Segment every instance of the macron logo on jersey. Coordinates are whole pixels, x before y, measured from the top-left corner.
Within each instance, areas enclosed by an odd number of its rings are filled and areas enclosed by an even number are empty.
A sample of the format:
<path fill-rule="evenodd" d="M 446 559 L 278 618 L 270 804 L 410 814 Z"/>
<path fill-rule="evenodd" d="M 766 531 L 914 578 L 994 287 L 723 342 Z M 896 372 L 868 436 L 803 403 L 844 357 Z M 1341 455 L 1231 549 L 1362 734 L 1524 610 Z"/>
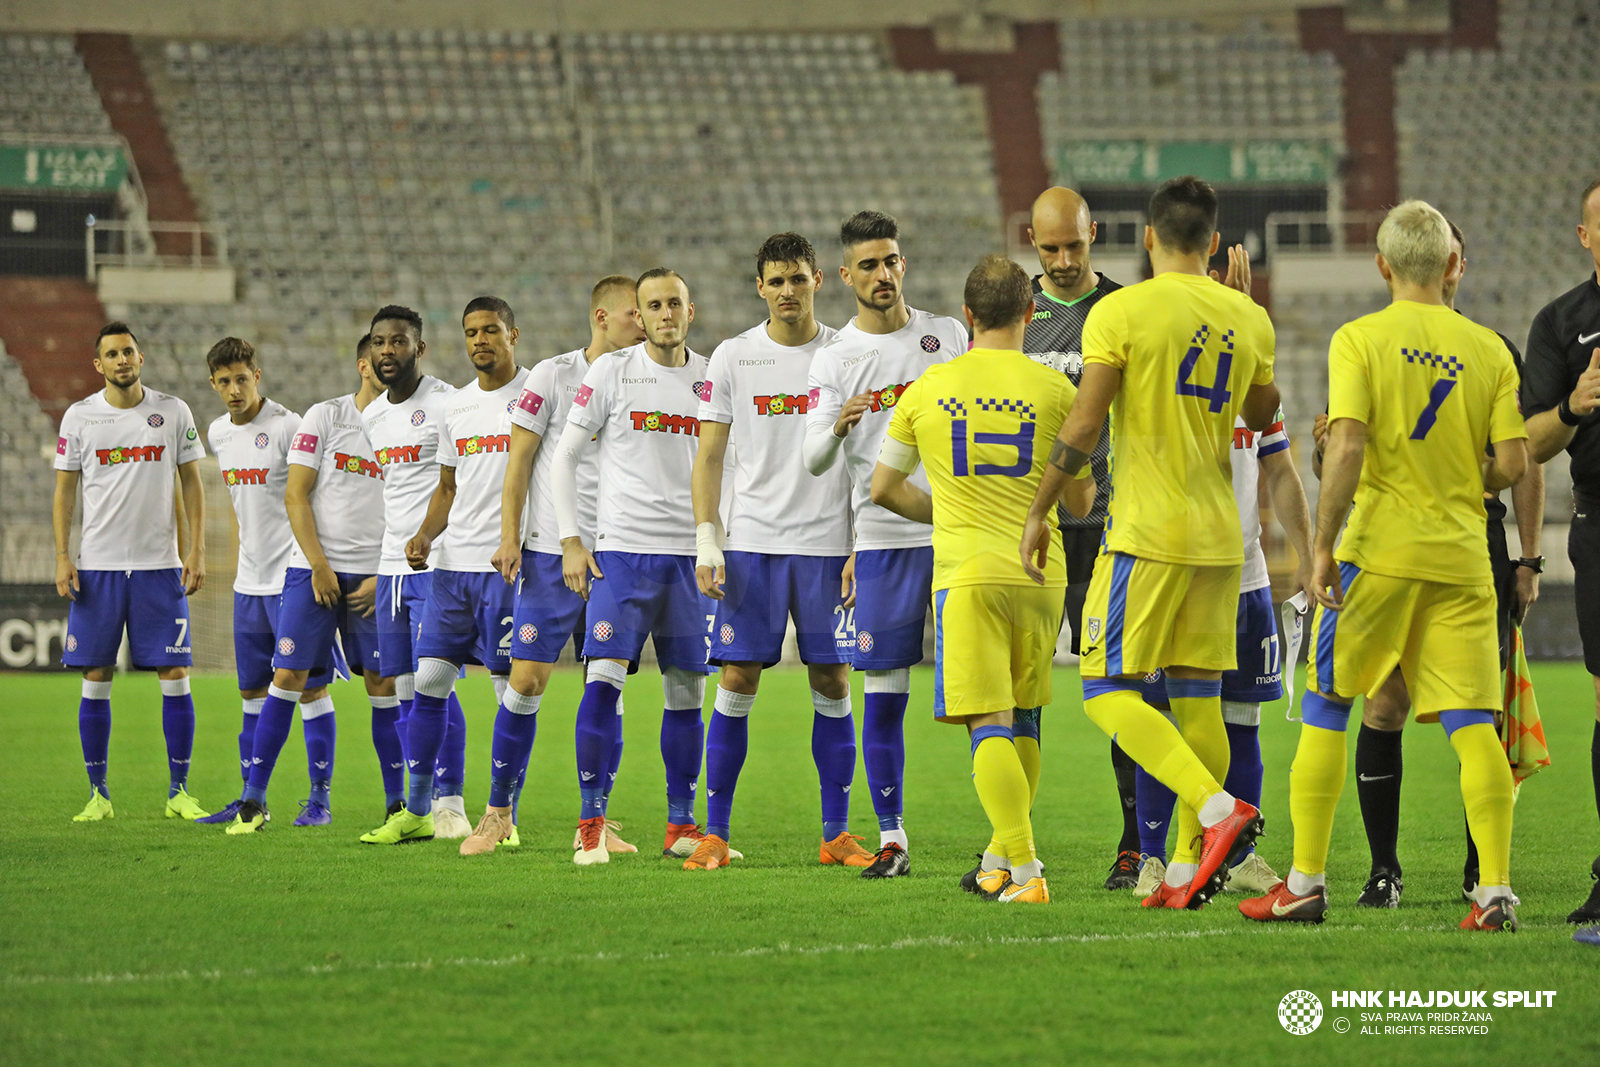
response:
<path fill-rule="evenodd" d="M 667 432 L 698 436 L 700 427 L 699 420 L 690 416 L 672 415 L 657 411 L 653 412 L 633 411 L 629 413 L 635 430 L 650 432 Z"/>
<path fill-rule="evenodd" d="M 160 461 L 166 445 L 147 445 L 145 446 L 128 446 L 106 449 L 96 449 L 95 454 L 101 466 L 127 463 Z"/>
<path fill-rule="evenodd" d="M 269 474 L 268 469 L 227 469 L 222 471 L 227 486 L 244 485 L 265 485 Z"/>
<path fill-rule="evenodd" d="M 544 402 L 544 397 L 530 390 L 524 390 L 518 400 L 517 405 L 531 416 L 537 416 Z"/>
<path fill-rule="evenodd" d="M 414 463 L 422 461 L 420 456 L 422 445 L 414 445 L 394 446 L 377 450 L 375 456 L 379 465 L 384 466 L 396 463 Z"/>
<path fill-rule="evenodd" d="M 474 455 L 487 452 L 508 452 L 510 440 L 510 434 L 498 434 L 496 435 L 483 435 L 467 438 L 457 439 L 455 443 L 457 450 L 458 456 Z"/>
<path fill-rule="evenodd" d="M 306 433 L 297 433 L 290 447 L 294 450 L 314 454 L 318 451 L 319 439 L 317 435 Z"/>
<path fill-rule="evenodd" d="M 359 456 L 342 453 L 335 453 L 335 469 L 343 472 L 377 478 L 383 477 L 381 467 L 376 463 Z"/>
<path fill-rule="evenodd" d="M 780 394 L 767 396 L 758 395 L 753 398 L 757 414 L 774 416 L 790 414 L 806 414 L 811 400 L 811 396 L 801 396 Z"/>

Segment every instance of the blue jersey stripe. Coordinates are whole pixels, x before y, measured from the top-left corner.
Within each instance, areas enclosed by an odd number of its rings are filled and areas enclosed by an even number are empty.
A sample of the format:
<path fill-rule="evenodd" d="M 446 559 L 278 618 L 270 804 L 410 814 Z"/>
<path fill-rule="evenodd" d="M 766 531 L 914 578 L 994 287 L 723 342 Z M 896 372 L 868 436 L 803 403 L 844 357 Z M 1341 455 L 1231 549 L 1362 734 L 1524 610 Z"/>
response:
<path fill-rule="evenodd" d="M 948 590 L 939 590 L 934 593 L 935 620 L 934 618 L 935 656 L 934 700 L 934 715 L 941 718 L 945 712 L 944 661 L 944 627 L 942 613 Z"/>
<path fill-rule="evenodd" d="M 1127 591 L 1135 560 L 1133 556 L 1115 552 L 1113 556 L 1113 570 L 1106 630 L 1107 675 L 1118 676 L 1123 675 L 1123 632 L 1125 620 Z"/>
<path fill-rule="evenodd" d="M 1326 608 L 1319 608 L 1318 635 L 1316 655 L 1318 685 L 1323 694 L 1338 695 L 1334 686 L 1334 649 L 1339 613 L 1330 611 Z M 1349 561 L 1339 564 L 1343 594 L 1348 597 L 1352 583 L 1360 573 L 1359 567 Z"/>

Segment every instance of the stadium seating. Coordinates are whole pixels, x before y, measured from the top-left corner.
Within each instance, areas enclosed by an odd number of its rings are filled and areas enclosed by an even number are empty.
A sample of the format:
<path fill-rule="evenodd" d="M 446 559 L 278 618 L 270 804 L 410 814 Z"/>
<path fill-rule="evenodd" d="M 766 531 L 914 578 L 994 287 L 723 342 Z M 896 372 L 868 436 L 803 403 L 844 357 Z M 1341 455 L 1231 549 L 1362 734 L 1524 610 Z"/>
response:
<path fill-rule="evenodd" d="M 0 134 L 59 135 L 63 136 L 108 135 L 113 131 L 99 98 L 70 36 L 6 34 L 0 36 Z"/>

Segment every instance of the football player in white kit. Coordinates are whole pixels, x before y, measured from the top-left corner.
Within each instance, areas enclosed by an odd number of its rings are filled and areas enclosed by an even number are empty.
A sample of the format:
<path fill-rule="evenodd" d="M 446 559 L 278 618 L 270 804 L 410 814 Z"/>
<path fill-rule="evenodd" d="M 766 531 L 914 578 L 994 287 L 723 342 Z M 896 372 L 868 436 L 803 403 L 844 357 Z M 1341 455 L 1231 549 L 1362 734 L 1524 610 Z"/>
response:
<path fill-rule="evenodd" d="M 511 443 L 501 500 L 501 543 L 492 560 L 502 576 L 516 591 L 509 684 L 504 715 L 537 708 L 556 660 L 570 639 L 582 658 L 584 599 L 565 585 L 551 487 L 556 442 L 565 428 L 572 401 L 592 365 L 598 358 L 642 342 L 634 278 L 613 274 L 597 281 L 591 292 L 589 346 L 541 361 L 530 370 L 512 417 Z M 496 727 L 491 755 L 490 796 L 483 819 L 460 847 L 461 855 L 482 855 L 519 842 L 516 820 L 517 800 L 531 747 L 522 748 L 514 722 Z M 592 551 L 599 488 L 598 451 L 589 447 L 580 458 L 576 475 L 581 538 Z M 615 719 L 616 740 L 605 781 L 614 781 L 622 749 L 621 699 Z M 637 852 L 606 822 L 607 852 Z M 581 837 L 574 844 L 575 853 L 582 850 Z"/>
<path fill-rule="evenodd" d="M 192 820 L 208 815 L 185 790 L 195 729 L 188 671 L 192 663 L 187 596 L 201 589 L 205 575 L 204 498 L 197 463 L 205 454 L 189 408 L 183 401 L 140 384 L 144 356 L 127 324 L 112 321 L 96 337 L 94 364 L 105 380 L 104 389 L 72 405 L 62 418 L 54 464 L 57 473 L 52 517 L 58 594 L 71 600 L 63 664 L 83 671 L 79 718 L 80 740 L 91 789 L 91 799 L 73 821 L 97 821 L 114 817 L 107 786 L 111 682 L 125 628 L 134 666 L 157 671 L 163 696 L 162 719 L 169 761 L 169 793 L 164 814 Z M 190 539 L 188 551 L 180 566 L 174 494 L 175 479 L 181 486 Z M 76 562 L 70 551 L 71 526 L 80 484 L 83 492 L 82 534 Z"/>
<path fill-rule="evenodd" d="M 718 346 L 711 359 L 699 411 L 701 438 L 694 468 L 693 495 L 697 540 L 696 578 L 701 591 L 717 602 L 709 662 L 722 668 L 706 743 L 707 835 L 692 859 L 706 870 L 724 865 L 735 787 L 747 753 L 748 719 L 763 669 L 780 661 L 789 618 L 793 617 L 801 660 L 807 665 L 814 713 L 811 747 L 821 787 L 822 831 L 820 863 L 866 867 L 873 858 L 848 831 L 848 804 L 857 752 L 848 679 L 854 644 L 849 638 L 844 571 L 851 547 L 848 477 L 840 466 L 811 478 L 801 463 L 812 359 L 836 332 L 815 320 L 814 301 L 823 279 L 812 244 L 796 232 L 770 236 L 756 254 L 756 287 L 769 308 L 769 319 Z M 725 537 L 720 522 L 725 456 L 731 438 L 735 452 L 733 507 Z"/>
<path fill-rule="evenodd" d="M 652 637 L 663 680 L 664 700 L 662 743 L 670 808 L 664 850 L 677 856 L 701 837 L 693 816 L 694 789 L 699 773 L 708 625 L 713 614 L 710 600 L 701 594 L 694 578 L 695 533 L 688 499 L 699 428 L 697 413 L 705 382 L 706 359 L 685 344 L 694 313 L 687 284 L 675 271 L 657 267 L 639 276 L 636 294 L 646 341 L 595 361 L 578 390 L 557 447 L 552 486 L 566 585 L 588 600 L 585 621 L 586 684 L 578 715 L 577 759 L 580 791 L 580 847 L 573 860 L 581 865 L 609 862 L 604 814 L 618 703 L 627 673 L 635 669 L 646 636 Z M 598 437 L 600 474 L 594 553 L 586 546 L 578 502 L 578 464 L 592 437 Z"/>
<path fill-rule="evenodd" d="M 439 480 L 419 528 L 406 544 L 407 563 L 416 571 L 426 568 L 436 540 L 440 551 L 429 595 L 418 622 L 415 649 L 417 664 L 416 690 L 407 728 L 408 795 L 404 809 L 360 839 L 367 843 L 395 844 L 437 836 L 433 804 L 435 761 L 445 737 L 447 702 L 462 664 L 476 661 L 489 669 L 501 705 L 507 698 L 514 595 L 491 562 L 500 541 L 500 502 L 510 444 L 511 416 L 528 373 L 514 361 L 518 335 L 511 307 L 496 296 L 479 296 L 468 302 L 462 314 L 463 335 L 477 378 L 448 398 L 438 446 Z M 500 716 L 499 722 L 511 719 L 531 750 L 535 719 L 533 712 Z M 462 810 L 444 803 L 460 799 L 441 797 L 440 808 L 461 819 L 461 831 L 449 830 L 450 836 L 466 837 L 472 832 Z"/>
<path fill-rule="evenodd" d="M 968 348 L 966 329 L 958 320 L 908 308 L 902 291 L 907 262 L 899 249 L 897 221 L 883 213 L 863 210 L 843 223 L 840 236 L 844 261 L 839 275 L 856 295 L 857 315 L 812 359 L 804 460 L 812 474 L 826 477 L 842 457 L 851 482 L 854 523 L 854 609 L 846 624 L 854 638 L 853 667 L 866 673 L 862 735 L 867 776 L 880 829 L 880 849 L 863 874 L 871 877 L 905 872 L 908 844 L 903 826 L 904 716 L 909 694 L 909 668 L 922 660 L 924 625 L 931 598 L 933 562 L 932 527 L 905 519 L 870 501 L 870 486 L 883 439 L 900 394 L 929 366 L 954 358 Z M 925 472 L 919 469 L 909 480 L 928 492 Z"/>
<path fill-rule="evenodd" d="M 373 316 L 370 354 L 375 375 L 388 388 L 361 413 L 375 457 L 384 470 L 384 537 L 380 560 L 377 611 L 380 673 L 395 680 L 396 706 L 373 708 L 372 733 L 381 760 L 388 815 L 397 815 L 405 800 L 404 746 L 406 726 L 414 696 L 416 627 L 433 582 L 434 559 L 424 570 L 414 572 L 406 561 L 405 543 L 420 528 L 438 481 L 438 447 L 445 406 L 456 388 L 421 371 L 419 363 L 426 355 L 421 316 L 410 308 L 388 304 Z M 440 818 L 450 821 L 451 798 L 460 798 L 464 772 L 464 716 L 453 690 L 447 702 L 447 729 L 436 774 L 442 805 L 436 803 L 436 833 Z M 458 817 L 464 824 L 464 807 Z"/>
<path fill-rule="evenodd" d="M 322 825 L 332 820 L 328 797 L 336 740 L 332 698 L 304 699 L 313 673 L 325 684 L 336 663 L 335 631 L 349 667 L 363 675 L 369 696 L 392 695 L 392 683 L 379 677 L 376 626 L 372 615 L 381 538 L 382 471 L 373 456 L 359 414 L 381 391 L 366 356 L 367 337 L 363 337 L 355 357 L 361 383 L 357 392 L 314 404 L 305 414 L 289 448 L 285 506 L 294 536 L 279 608 L 273 678 L 256 724 L 249 779 L 235 821 L 225 830 L 230 836 L 257 832 L 268 822 L 267 789 L 278 757 L 290 731 L 296 704 L 300 705 L 311 768 L 311 796 L 295 825 Z"/>

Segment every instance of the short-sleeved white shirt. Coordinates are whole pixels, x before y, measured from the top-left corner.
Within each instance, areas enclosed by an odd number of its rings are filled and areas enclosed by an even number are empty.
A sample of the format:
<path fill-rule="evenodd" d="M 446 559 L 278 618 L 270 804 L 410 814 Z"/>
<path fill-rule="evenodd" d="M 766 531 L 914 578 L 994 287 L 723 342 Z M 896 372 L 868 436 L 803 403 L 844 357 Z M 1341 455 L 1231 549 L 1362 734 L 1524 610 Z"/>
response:
<path fill-rule="evenodd" d="M 529 371 L 520 367 L 508 383 L 492 391 L 484 391 L 476 381 L 456 391 L 447 402 L 438 455 L 441 465 L 455 468 L 456 492 L 451 508 L 447 528 L 439 540 L 450 571 L 483 572 L 494 571 L 491 560 L 500 543 L 501 501 L 510 445 L 511 413 L 521 395 Z"/>
<path fill-rule="evenodd" d="M 909 308 L 908 324 L 892 334 L 871 334 L 861 331 L 852 319 L 812 360 L 807 421 L 825 424 L 830 431 L 847 399 L 865 393 L 873 393 L 872 405 L 841 443 L 845 468 L 852 484 L 855 549 L 868 550 L 929 546 L 932 542 L 932 527 L 902 518 L 870 501 L 870 484 L 884 437 L 899 395 L 929 366 L 955 358 L 969 347 L 965 328 L 954 319 Z M 927 492 L 926 472 L 919 467 L 909 480 Z"/>
<path fill-rule="evenodd" d="M 406 561 L 405 545 L 419 531 L 439 481 L 437 452 L 445 405 L 456 389 L 435 377 L 423 375 L 411 396 L 398 404 L 390 402 L 387 391 L 372 401 L 361 415 L 376 460 L 384 470 L 383 484 L 385 531 L 378 574 L 389 575 L 415 573 Z M 437 546 L 429 559 L 428 571 L 437 566 L 449 566 Z"/>
<path fill-rule="evenodd" d="M 522 527 L 524 549 L 556 554 L 561 552 L 560 537 L 553 501 L 552 476 L 556 446 L 564 430 L 575 397 L 591 367 L 582 348 L 541 361 L 530 370 L 516 408 L 512 411 L 512 423 L 540 436 L 541 443 L 532 468 Z M 585 546 L 594 549 L 599 489 L 599 449 L 591 445 L 580 454 L 577 470 L 577 497 L 580 538 Z"/>
<path fill-rule="evenodd" d="M 696 546 L 691 490 L 692 467 L 698 447 L 698 411 L 706 376 L 707 357 L 688 349 L 684 366 L 667 368 L 650 358 L 643 343 L 597 359 L 589 370 L 569 412 L 568 419 L 599 436 L 600 493 L 597 517 L 596 550 L 651 554 L 694 555 Z"/>
<path fill-rule="evenodd" d="M 225 413 L 208 427 L 207 439 L 220 467 L 238 523 L 239 545 L 234 591 L 243 595 L 264 596 L 280 595 L 294 542 L 285 505 L 289 445 L 301 424 L 301 416 L 273 400 L 265 399 L 252 421 L 239 426 Z"/>
<path fill-rule="evenodd" d="M 1260 519 L 1259 488 L 1260 458 L 1289 448 L 1289 439 L 1283 424 L 1283 415 L 1280 409 L 1272 425 L 1258 434 L 1247 428 L 1242 418 L 1236 419 L 1231 457 L 1233 485 L 1243 533 L 1244 560 L 1241 573 L 1241 594 L 1270 586 L 1267 564 L 1260 542 L 1262 530 Z"/>
<path fill-rule="evenodd" d="M 726 533 L 726 549 L 762 553 L 819 556 L 847 556 L 851 550 L 850 481 L 841 464 L 815 478 L 806 471 L 802 457 L 810 390 L 809 377 L 814 356 L 835 336 L 835 330 L 820 324 L 816 338 L 802 346 L 783 346 L 772 340 L 764 323 L 720 344 L 710 359 L 699 414 L 700 420 L 731 424 L 730 437 L 736 459 L 731 514 Z"/>
<path fill-rule="evenodd" d="M 376 461 L 352 394 L 313 404 L 305 414 L 288 452 L 288 463 L 312 468 L 318 474 L 311 498 L 312 512 L 322 550 L 330 567 L 336 572 L 359 575 L 376 575 L 384 531 L 383 512 L 382 469 Z M 288 567 L 308 569 L 310 565 L 297 540 L 291 550 Z"/>
<path fill-rule="evenodd" d="M 77 566 L 83 570 L 159 570 L 179 567 L 175 505 L 175 473 L 178 467 L 202 458 L 205 453 L 190 410 L 182 400 L 146 387 L 141 402 L 131 409 L 115 409 L 100 391 L 72 405 L 62 417 L 54 469 L 80 472 L 83 501 L 82 535 Z"/>

